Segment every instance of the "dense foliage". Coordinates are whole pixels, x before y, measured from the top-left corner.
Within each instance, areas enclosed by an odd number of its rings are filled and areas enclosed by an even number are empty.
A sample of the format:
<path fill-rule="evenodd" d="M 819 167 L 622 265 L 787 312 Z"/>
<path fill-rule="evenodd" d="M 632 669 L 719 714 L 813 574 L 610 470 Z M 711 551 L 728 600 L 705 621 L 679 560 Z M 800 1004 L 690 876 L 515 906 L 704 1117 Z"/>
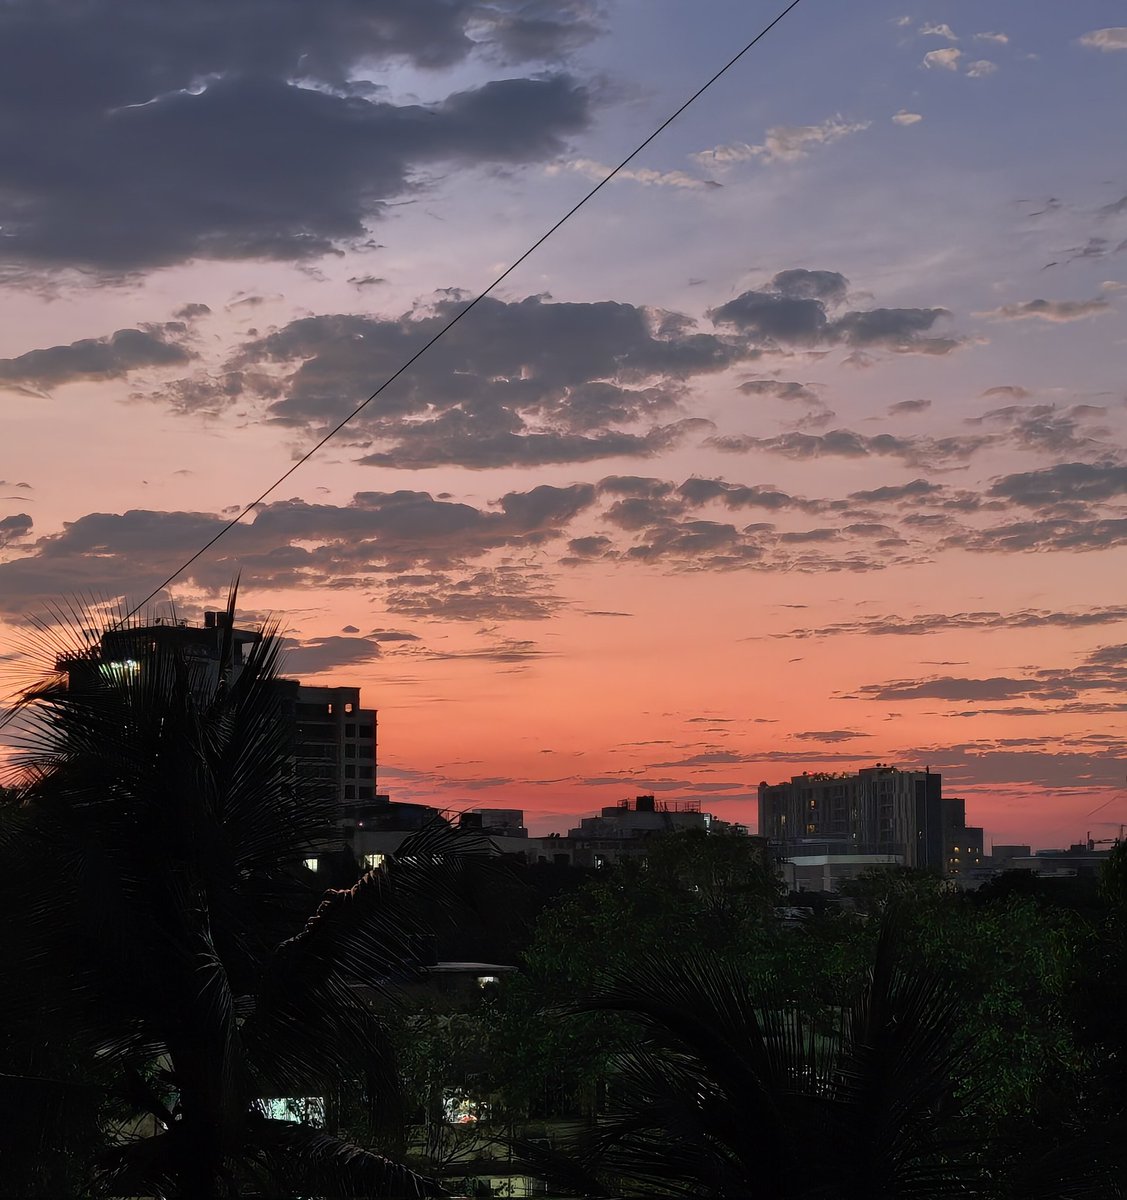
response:
<path fill-rule="evenodd" d="M 1127 1192 L 1127 846 L 1114 851 L 1099 882 L 1046 880 L 1014 872 L 971 894 L 923 872 L 879 871 L 859 878 L 841 903 L 786 895 L 755 840 L 731 834 L 678 833 L 652 838 L 643 857 L 587 873 L 544 865 L 477 872 L 485 846 L 440 823 L 408 839 L 382 870 L 365 874 L 328 837 L 333 811 L 302 788 L 278 707 L 277 640 L 268 629 L 240 671 L 156 651 L 87 689 L 29 688 L 20 704 L 25 739 L 13 788 L 0 795 L 0 1079 L 0 1177 L 7 1192 L 30 1197 L 388 1197 L 473 1191 L 505 1152 L 566 1194 L 785 1200 L 979 1196 L 1008 1200 L 1111 1200 Z M 418 965 L 436 945 L 443 956 L 516 965 L 485 986 L 442 992 L 426 984 Z"/>
<path fill-rule="evenodd" d="M 334 1133 L 324 1101 L 344 1087 L 363 1097 L 373 1128 L 398 1118 L 398 1079 L 393 1050 L 370 999 L 412 972 L 416 954 L 415 897 L 440 894 L 458 869 L 465 845 L 445 826 L 414 835 L 386 870 L 365 875 L 349 888 L 325 891 L 304 861 L 326 849 L 334 809 L 300 785 L 275 683 L 279 642 L 269 629 L 238 670 L 227 647 L 218 665 L 155 644 L 139 650 L 125 670 L 95 672 L 83 687 L 39 687 L 22 698 L 23 742 L 17 786 L 0 809 L 0 898 L 7 918 L 0 926 L 0 1008 L 7 1118 L 3 1124 L 4 1184 L 22 1194 L 60 1196 L 80 1189 L 125 1196 L 209 1197 L 328 1195 L 415 1196 L 439 1191 L 427 1178 Z M 295 1104 L 314 1120 L 284 1120 Z"/>

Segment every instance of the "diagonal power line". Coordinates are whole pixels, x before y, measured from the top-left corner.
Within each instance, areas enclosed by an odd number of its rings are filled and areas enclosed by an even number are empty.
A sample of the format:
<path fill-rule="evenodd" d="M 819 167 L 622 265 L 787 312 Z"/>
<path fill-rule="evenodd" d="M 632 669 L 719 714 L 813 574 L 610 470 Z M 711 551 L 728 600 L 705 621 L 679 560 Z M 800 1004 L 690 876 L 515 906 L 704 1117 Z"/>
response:
<path fill-rule="evenodd" d="M 366 398 L 324 435 L 261 493 L 246 505 L 193 554 L 119 620 L 118 625 L 126 622 L 175 580 L 268 497 L 287 479 L 315 455 L 385 390 L 467 315 L 633 160 L 706 91 L 736 64 L 799 4 L 800 0 L 792 1 L 701 86 L 486 287 L 469 302 Z"/>

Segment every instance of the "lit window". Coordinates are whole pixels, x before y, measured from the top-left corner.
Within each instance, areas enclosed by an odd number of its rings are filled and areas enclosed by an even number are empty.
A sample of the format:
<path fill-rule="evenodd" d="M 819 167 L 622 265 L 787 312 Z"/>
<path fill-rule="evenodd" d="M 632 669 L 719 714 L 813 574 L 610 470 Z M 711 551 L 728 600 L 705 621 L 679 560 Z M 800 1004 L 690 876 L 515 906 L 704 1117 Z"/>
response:
<path fill-rule="evenodd" d="M 478 985 L 483 988 L 488 985 L 494 984 L 498 984 L 500 981 L 499 977 L 490 975 L 483 975 L 476 978 Z"/>
<path fill-rule="evenodd" d="M 140 670 L 140 663 L 134 659 L 119 660 L 101 664 L 99 668 L 100 674 L 105 678 L 120 681 L 138 674 Z"/>
<path fill-rule="evenodd" d="M 362 856 L 362 863 L 365 870 L 377 870 L 382 868 L 386 861 L 386 855 L 382 853 L 369 853 Z"/>
<path fill-rule="evenodd" d="M 313 857 L 303 860 L 303 864 L 309 871 L 316 872 L 318 869 L 318 858 Z"/>
<path fill-rule="evenodd" d="M 351 714 L 353 711 L 353 704 L 350 702 L 346 702 L 344 706 L 344 710 L 346 714 Z"/>

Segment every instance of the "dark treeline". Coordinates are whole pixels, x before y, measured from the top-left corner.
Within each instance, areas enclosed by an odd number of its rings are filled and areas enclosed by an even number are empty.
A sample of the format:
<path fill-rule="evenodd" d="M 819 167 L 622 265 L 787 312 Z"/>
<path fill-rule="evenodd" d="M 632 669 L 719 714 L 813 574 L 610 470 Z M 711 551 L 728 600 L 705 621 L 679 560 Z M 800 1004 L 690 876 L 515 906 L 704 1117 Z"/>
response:
<path fill-rule="evenodd" d="M 856 881 L 846 906 L 822 901 L 796 912 L 748 838 L 682 833 L 652 840 L 646 858 L 593 872 L 499 861 L 485 842 L 439 823 L 411 836 L 380 869 L 366 874 L 330 835 L 334 811 L 302 788 L 277 711 L 277 638 L 266 636 L 240 672 L 206 669 L 161 652 L 79 694 L 46 676 L 20 700 L 21 751 L 0 809 L 0 1197 L 231 1197 L 395 1197 L 483 1192 L 483 1176 L 525 1172 L 559 1195 L 786 1200 L 966 1197 L 1092 1200 L 1124 1196 L 1127 1176 L 1127 851 L 1119 846 L 1098 882 L 1009 874 L 970 894 L 920 872 L 882 872 Z M 436 989 L 422 970 L 437 957 L 515 966 L 479 988 Z"/>

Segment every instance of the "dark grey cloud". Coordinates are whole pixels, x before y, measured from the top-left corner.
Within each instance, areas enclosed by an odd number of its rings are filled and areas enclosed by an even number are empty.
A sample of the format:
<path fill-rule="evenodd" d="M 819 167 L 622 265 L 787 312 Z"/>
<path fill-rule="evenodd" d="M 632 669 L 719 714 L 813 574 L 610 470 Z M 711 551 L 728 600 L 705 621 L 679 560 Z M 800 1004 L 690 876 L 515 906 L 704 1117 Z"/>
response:
<path fill-rule="evenodd" d="M 1003 440 L 1024 450 L 1055 455 L 1086 454 L 1095 457 L 1108 455 L 1112 449 L 1107 440 L 1111 435 L 1111 430 L 1099 422 L 1108 415 L 1104 407 L 1081 404 L 1062 410 L 1051 404 L 1029 405 L 1010 405 L 988 411 L 980 416 L 966 419 L 968 424 L 1004 429 Z"/>
<path fill-rule="evenodd" d="M 385 594 L 388 611 L 415 618 L 454 621 L 473 621 L 544 620 L 553 616 L 563 606 L 546 579 L 537 572 L 507 567 L 477 571 L 463 577 L 441 574 L 425 577 L 400 577 L 390 584 Z"/>
<path fill-rule="evenodd" d="M 467 611 L 472 599 L 481 614 L 489 608 L 485 584 L 459 592 L 463 578 L 481 578 L 477 563 L 499 553 L 527 553 L 565 532 L 569 521 L 593 503 L 594 490 L 589 484 L 560 488 L 544 486 L 527 493 L 510 492 L 488 509 L 434 498 L 425 492 L 358 493 L 348 505 L 312 504 L 296 498 L 263 505 L 252 520 L 229 531 L 213 555 L 200 559 L 183 577 L 204 587 L 223 588 L 237 570 L 258 587 L 305 587 L 366 588 L 393 579 L 397 600 L 390 611 L 422 615 L 441 612 L 443 588 Z M 0 593 L 7 611 L 21 612 L 29 601 L 80 592 L 138 595 L 148 590 L 224 527 L 225 519 L 215 514 L 132 510 L 122 513 L 91 513 L 65 524 L 62 531 L 36 539 L 23 556 L 0 563 Z M 513 566 L 510 593 L 519 599 L 500 609 L 510 613 L 532 595 L 537 609 L 546 611 L 553 603 L 543 588 L 521 588 L 522 571 Z M 419 591 L 431 598 L 411 601 Z"/>
<path fill-rule="evenodd" d="M 944 536 L 937 544 L 937 549 L 961 549 L 976 552 L 1001 553 L 1058 552 L 1079 552 L 1098 551 L 1127 543 L 1127 518 L 1090 517 L 1075 519 L 1041 517 L 1035 520 L 1015 521 L 980 529 L 963 528 Z"/>
<path fill-rule="evenodd" d="M 961 343 L 961 339 L 950 337 L 923 337 L 941 319 L 951 315 L 944 308 L 879 308 L 874 310 L 847 312 L 833 323 L 834 339 L 856 348 L 880 347 L 891 351 L 942 355 L 956 349 Z"/>
<path fill-rule="evenodd" d="M 747 485 L 735 484 L 719 479 L 692 477 L 681 484 L 677 489 L 678 495 L 690 505 L 699 506 L 716 500 L 729 509 L 760 508 L 772 511 L 791 509 L 803 511 L 817 511 L 818 506 L 766 484 Z"/>
<path fill-rule="evenodd" d="M 505 665 L 518 665 L 546 657 L 548 653 L 535 642 L 528 639 L 505 638 L 485 646 L 456 651 L 428 651 L 425 657 L 446 661 L 475 660 L 492 662 Z"/>
<path fill-rule="evenodd" d="M 1038 470 L 1006 475 L 991 486 L 989 494 L 1028 508 L 1045 509 L 1082 502 L 1087 503 L 1111 500 L 1127 494 L 1127 465 L 1113 464 L 1096 465 L 1079 462 L 1069 462 Z"/>
<path fill-rule="evenodd" d="M 962 678 L 943 676 L 885 682 L 860 686 L 852 698 L 875 700 L 933 700 L 974 703 L 1023 699 L 1031 702 L 1026 707 L 1042 706 L 1042 711 L 1064 711 L 1070 707 L 1075 711 L 1078 700 L 1084 693 L 1107 693 L 1112 703 L 1118 703 L 1127 682 L 1127 646 L 1119 644 L 1100 647 L 1084 656 L 1078 664 L 1066 668 L 1054 667 L 1031 670 L 1021 677 Z"/>
<path fill-rule="evenodd" d="M 724 370 L 748 356 L 742 339 L 695 331 L 688 320 L 616 302 L 564 303 L 534 295 L 518 302 L 487 299 L 351 424 L 354 435 L 368 439 L 364 464 L 405 468 L 457 465 L 473 468 L 585 461 L 610 457 L 651 457 L 710 425 L 699 418 L 681 415 L 689 380 Z M 239 401 L 261 401 L 274 422 L 318 432 L 340 419 L 462 310 L 465 299 L 447 292 L 430 305 L 390 318 L 332 315 L 303 318 L 245 344 L 210 382 L 192 378 L 168 389 L 164 398 L 178 408 L 213 408 Z"/>
<path fill-rule="evenodd" d="M 866 435 L 847 429 L 835 429 L 821 435 L 792 431 L 770 437 L 758 437 L 750 435 L 722 435 L 706 439 L 706 444 L 724 452 L 741 453 L 756 451 L 780 455 L 795 459 L 809 459 L 823 457 L 863 458 L 872 456 L 893 457 L 913 466 L 930 465 L 964 461 L 993 439 L 983 436 L 969 436 L 944 438 L 900 436 L 889 434 Z"/>
<path fill-rule="evenodd" d="M 480 15 L 472 28 L 475 37 L 486 37 L 490 46 L 498 56 L 518 62 L 531 61 L 551 61 L 567 54 L 590 41 L 600 31 L 602 24 L 600 6 L 590 0 L 523 0 L 506 8 L 496 5 L 480 5 Z"/>
<path fill-rule="evenodd" d="M 798 740 L 820 743 L 837 743 L 870 737 L 871 735 L 853 730 L 830 730 L 826 731 L 806 731 L 797 733 L 793 736 Z"/>
<path fill-rule="evenodd" d="M 842 345 L 859 352 L 876 348 L 898 353 L 947 354 L 962 344 L 962 338 L 927 336 L 938 321 L 951 315 L 943 308 L 882 308 L 846 311 L 834 317 L 830 311 L 845 300 L 848 281 L 836 272 L 796 270 L 778 273 L 764 289 L 747 291 L 708 313 L 715 324 L 734 327 L 765 349 L 808 349 L 824 346 Z"/>
<path fill-rule="evenodd" d="M 1075 321 L 1096 315 L 1103 315 L 1111 311 L 1111 305 L 1102 296 L 1082 301 L 1054 301 L 1039 299 L 1005 305 L 980 315 L 1002 320 L 1038 319 L 1059 323 Z"/>
<path fill-rule="evenodd" d="M 1005 613 L 998 611 L 979 611 L 950 613 L 923 613 L 913 616 L 882 614 L 815 627 L 795 628 L 773 637 L 801 639 L 839 635 L 886 636 L 917 636 L 952 630 L 989 630 L 1035 628 L 1081 629 L 1127 621 L 1127 606 L 1101 606 L 1071 611 L 1033 610 L 1028 609 Z"/>
<path fill-rule="evenodd" d="M 25 513 L 9 514 L 0 519 L 0 548 L 5 548 L 26 538 L 32 532 L 33 524 L 31 516 Z"/>
<path fill-rule="evenodd" d="M 935 699 L 945 701 L 960 701 L 1007 700 L 1020 697 L 1041 697 L 1047 699 L 1069 699 L 1076 696 L 1076 691 L 1064 683 L 1008 677 L 973 678 L 940 677 L 922 681 L 904 680 L 863 686 L 857 690 L 856 698 L 885 701 L 894 700 Z"/>
<path fill-rule="evenodd" d="M 744 763 L 756 761 L 757 756 L 721 749 L 710 749 L 679 759 L 649 764 L 654 769 L 674 767 L 722 765 Z"/>
<path fill-rule="evenodd" d="M 1088 789 L 1121 786 L 1124 773 L 1124 752 L 1121 744 L 1097 748 L 1066 741 L 1058 748 L 1040 748 L 1008 749 L 991 742 L 965 743 L 959 745 L 930 747 L 918 752 L 918 761 L 925 761 L 943 773 L 946 788 L 952 791 L 963 785 L 1023 784 L 1052 789 Z"/>
<path fill-rule="evenodd" d="M 769 289 L 791 299 L 817 299 L 830 307 L 845 303 L 848 289 L 848 280 L 838 272 L 822 270 L 790 269 L 777 273 L 771 280 Z"/>
<path fill-rule="evenodd" d="M 575 2 L 554 14 L 518 0 L 326 0 L 239 0 L 202 6 L 195 0 L 170 0 L 155 7 L 142 0 L 12 0 L 0 7 L 0 99 L 8 116 L 0 132 L 0 156 L 6 164 L 0 206 L 9 270 L 74 267 L 110 274 L 202 258 L 307 259 L 362 237 L 387 201 L 413 188 L 418 169 L 440 163 L 521 163 L 557 155 L 590 118 L 590 101 L 584 89 L 564 74 L 498 79 L 427 105 L 395 104 L 365 79 L 380 63 L 407 62 L 426 69 L 450 66 L 479 51 L 507 60 L 556 58 L 594 31 L 591 6 Z"/>
<path fill-rule="evenodd" d="M 789 381 L 774 379 L 753 379 L 740 384 L 738 390 L 745 395 L 766 395 L 785 401 L 802 403 L 820 406 L 824 403 L 810 385 Z"/>
<path fill-rule="evenodd" d="M 898 485 L 887 485 L 874 489 L 855 492 L 850 494 L 850 499 L 862 502 L 893 502 L 906 500 L 917 501 L 925 497 L 931 497 L 943 492 L 942 486 L 918 477 L 906 484 Z"/>
<path fill-rule="evenodd" d="M 650 477 L 632 476 L 607 476 L 600 480 L 597 486 L 599 493 L 604 494 L 649 498 L 659 498 L 669 496 L 675 489 L 675 485 L 671 482 Z"/>
<path fill-rule="evenodd" d="M 392 449 L 367 454 L 356 460 L 363 465 L 415 470 L 449 465 L 481 470 L 509 466 L 536 466 L 594 461 L 609 458 L 652 458 L 677 445 L 693 432 L 711 426 L 707 421 L 688 419 L 654 427 L 641 435 L 618 430 L 586 435 L 557 432 L 522 432 L 482 429 L 482 421 L 471 420 L 459 411 L 428 422 L 404 427 Z"/>
<path fill-rule="evenodd" d="M 723 305 L 710 311 L 709 315 L 716 324 L 733 326 L 756 339 L 785 346 L 812 347 L 828 340 L 828 319 L 825 305 L 821 300 L 792 298 L 776 292 L 762 291 L 748 291 Z"/>
<path fill-rule="evenodd" d="M 925 411 L 931 407 L 932 401 L 925 399 L 910 399 L 892 404 L 888 409 L 889 415 L 904 415 L 913 414 Z"/>
<path fill-rule="evenodd" d="M 189 321 L 211 314 L 211 309 L 206 303 L 191 302 L 183 305 L 172 313 L 175 319 L 185 321 Z"/>
<path fill-rule="evenodd" d="M 13 358 L 0 359 L 0 387 L 40 395 L 54 387 L 82 380 L 102 381 L 123 378 L 131 372 L 142 368 L 182 366 L 195 356 L 181 343 L 187 327 L 178 321 L 165 324 L 119 330 L 105 337 L 83 339 L 73 343 L 32 350 Z"/>
<path fill-rule="evenodd" d="M 602 535 L 592 535 L 584 537 L 573 539 L 568 542 L 568 550 L 571 557 L 576 561 L 601 557 L 607 553 L 613 546 L 611 539 Z"/>
<path fill-rule="evenodd" d="M 841 531 L 833 528 L 823 527 L 809 530 L 784 532 L 779 535 L 779 542 L 783 545 L 827 542 L 839 540 L 842 536 Z"/>
<path fill-rule="evenodd" d="M 381 651 L 379 643 L 374 639 L 362 637 L 329 636 L 300 642 L 286 641 L 282 669 L 285 674 L 299 676 L 320 674 L 339 668 L 371 662 L 380 657 Z"/>
<path fill-rule="evenodd" d="M 1016 385 L 999 385 L 984 390 L 980 395 L 984 398 L 988 397 L 1003 396 L 1018 400 L 1026 398 L 1032 394 L 1030 391 L 1023 387 Z"/>

